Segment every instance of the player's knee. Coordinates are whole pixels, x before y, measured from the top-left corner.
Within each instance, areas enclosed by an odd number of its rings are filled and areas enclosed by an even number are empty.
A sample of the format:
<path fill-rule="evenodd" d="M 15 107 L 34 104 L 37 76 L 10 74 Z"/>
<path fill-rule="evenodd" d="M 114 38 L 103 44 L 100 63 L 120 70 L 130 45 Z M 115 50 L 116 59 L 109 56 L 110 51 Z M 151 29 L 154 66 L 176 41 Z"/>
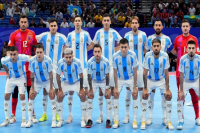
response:
<path fill-rule="evenodd" d="M 119 97 L 119 93 L 114 93 L 114 99 L 118 99 Z"/>
<path fill-rule="evenodd" d="M 55 94 L 50 93 L 49 96 L 52 101 L 55 97 Z"/>
<path fill-rule="evenodd" d="M 71 91 L 70 90 L 69 95 L 73 95 L 74 93 L 75 92 Z"/>
<path fill-rule="evenodd" d="M 172 99 L 172 95 L 167 94 L 166 96 L 165 94 L 165 98 L 168 102 L 169 101 Z"/>
<path fill-rule="evenodd" d="M 151 91 L 155 93 L 155 89 L 154 89 Z"/>
<path fill-rule="evenodd" d="M 9 100 L 10 98 L 10 94 L 5 94 L 4 98 L 5 96 L 5 100 Z"/>
<path fill-rule="evenodd" d="M 94 97 L 94 94 L 89 94 L 88 98 L 91 99 L 95 98 Z"/>
<path fill-rule="evenodd" d="M 103 96 L 103 94 L 102 90 L 99 89 L 99 96 Z"/>
<path fill-rule="evenodd" d="M 110 99 L 111 95 L 111 93 L 106 93 L 105 96 L 106 99 Z"/>
<path fill-rule="evenodd" d="M 20 100 L 25 100 L 25 94 L 20 94 Z"/>
<path fill-rule="evenodd" d="M 43 88 L 43 95 L 48 95 L 48 94 L 45 88 Z"/>
<path fill-rule="evenodd" d="M 132 94 L 133 99 L 136 100 L 138 96 L 138 93 L 134 92 Z"/>

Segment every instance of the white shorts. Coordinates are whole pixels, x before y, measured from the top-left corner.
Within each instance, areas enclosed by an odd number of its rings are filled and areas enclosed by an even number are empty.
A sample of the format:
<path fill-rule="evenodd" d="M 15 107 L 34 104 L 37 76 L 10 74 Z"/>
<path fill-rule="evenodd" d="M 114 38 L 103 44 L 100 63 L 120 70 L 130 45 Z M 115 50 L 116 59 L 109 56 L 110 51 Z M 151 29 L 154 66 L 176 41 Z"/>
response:
<path fill-rule="evenodd" d="M 80 89 L 80 81 L 77 81 L 77 82 L 73 84 L 69 84 L 67 81 L 63 81 L 61 84 L 62 88 L 64 94 L 68 94 L 69 91 L 73 91 L 79 93 Z"/>
<path fill-rule="evenodd" d="M 141 69 L 137 71 L 137 87 L 140 88 L 144 88 L 143 75 L 143 69 Z"/>
<path fill-rule="evenodd" d="M 184 95 L 186 95 L 189 89 L 194 89 L 195 92 L 198 97 L 199 95 L 199 79 L 195 80 L 197 81 L 185 81 L 184 79 L 183 86 Z M 180 89 L 179 88 L 179 90 L 180 90 Z"/>
<path fill-rule="evenodd" d="M 53 73 L 53 80 L 54 88 L 57 89 L 58 89 L 57 78 L 56 77 L 57 73 Z"/>
<path fill-rule="evenodd" d="M 133 87 L 134 83 L 133 78 L 132 76 L 131 78 L 127 80 L 119 79 L 118 77 L 118 92 L 122 92 L 121 91 L 123 87 L 123 86 L 128 87 L 130 88 L 131 92 L 133 91 Z"/>
<path fill-rule="evenodd" d="M 166 93 L 166 83 L 164 78 L 162 78 L 162 79 L 157 81 L 155 80 L 147 79 L 147 89 L 149 94 L 153 89 L 158 88 L 160 89 L 161 93 L 162 95 L 162 93 Z"/>
<path fill-rule="evenodd" d="M 87 79 L 88 75 L 87 72 L 87 68 L 84 68 L 83 71 L 83 85 L 84 89 L 86 86 L 88 89 L 89 86 L 88 81 L 88 77 Z M 79 87 L 80 89 L 80 86 Z"/>
<path fill-rule="evenodd" d="M 106 86 L 106 81 L 105 80 L 101 81 L 99 81 L 93 80 L 92 82 L 93 90 L 94 95 L 95 94 L 98 88 L 102 88 L 101 89 L 103 93 L 103 96 L 105 94 Z"/>
<path fill-rule="evenodd" d="M 110 80 L 109 78 L 109 84 L 111 87 L 115 87 L 114 76 L 113 67 L 111 65 L 110 70 L 109 76 Z"/>
<path fill-rule="evenodd" d="M 45 88 L 47 92 L 48 93 L 50 89 L 50 80 L 44 81 L 45 82 L 39 81 L 35 79 L 34 82 L 34 87 L 36 88 L 34 88 L 37 93 L 43 88 Z"/>
<path fill-rule="evenodd" d="M 6 80 L 5 93 L 12 93 L 13 92 L 15 87 L 18 86 L 19 95 L 20 94 L 25 94 L 26 89 L 27 85 L 26 84 L 26 80 L 23 74 L 22 76 L 18 78 L 12 77 L 11 78 Z"/>

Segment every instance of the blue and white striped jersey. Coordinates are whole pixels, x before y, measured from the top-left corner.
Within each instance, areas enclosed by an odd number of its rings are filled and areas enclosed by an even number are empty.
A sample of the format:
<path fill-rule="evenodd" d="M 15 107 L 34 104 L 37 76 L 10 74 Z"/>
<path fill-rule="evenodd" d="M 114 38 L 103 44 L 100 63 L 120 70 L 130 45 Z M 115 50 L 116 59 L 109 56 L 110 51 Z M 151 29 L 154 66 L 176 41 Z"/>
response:
<path fill-rule="evenodd" d="M 122 57 L 121 52 L 121 50 L 117 51 L 113 56 L 113 68 L 118 69 L 118 77 L 121 79 L 127 80 L 134 75 L 133 68 L 137 67 L 138 63 L 136 54 L 133 51 L 129 50 L 128 49 L 127 55 L 126 57 Z"/>
<path fill-rule="evenodd" d="M 42 62 L 38 62 L 37 59 L 36 55 L 30 58 L 32 59 L 29 59 L 29 70 L 33 73 L 35 74 L 36 79 L 43 82 L 49 80 L 49 72 L 53 71 L 53 66 L 51 58 L 45 55 L 44 56 L 44 60 Z"/>

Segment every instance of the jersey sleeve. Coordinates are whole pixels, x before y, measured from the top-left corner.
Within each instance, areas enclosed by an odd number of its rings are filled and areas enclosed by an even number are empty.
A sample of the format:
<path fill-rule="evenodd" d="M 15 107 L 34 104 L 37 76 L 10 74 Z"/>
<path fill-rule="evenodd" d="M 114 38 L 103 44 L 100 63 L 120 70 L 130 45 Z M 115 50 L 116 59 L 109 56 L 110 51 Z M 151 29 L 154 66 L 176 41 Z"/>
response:
<path fill-rule="evenodd" d="M 43 33 L 42 33 L 38 35 L 36 35 L 36 39 L 38 43 L 40 43 L 44 41 L 43 38 L 43 37 L 46 33 L 47 32 Z"/>
<path fill-rule="evenodd" d="M 184 73 L 184 65 L 183 58 L 180 59 L 179 71 L 183 73 Z"/>
<path fill-rule="evenodd" d="M 3 57 L 2 59 L 1 57 L 1 61 L 2 65 L 5 65 L 6 67 L 7 62 L 5 58 L 7 57 Z"/>
<path fill-rule="evenodd" d="M 92 42 L 93 42 L 91 38 L 89 33 L 88 32 L 86 33 L 87 37 L 87 42 L 89 46 Z"/>
<path fill-rule="evenodd" d="M 143 40 L 143 49 L 147 43 L 147 37 L 145 32 L 142 36 Z M 146 48 L 145 47 L 145 49 L 146 49 Z"/>
<path fill-rule="evenodd" d="M 51 59 L 48 59 L 48 72 L 54 71 L 53 70 L 53 64 Z"/>
<path fill-rule="evenodd" d="M 146 50 L 150 50 L 151 43 L 150 38 L 149 36 L 147 39 L 146 45 L 145 43 L 145 48 Z"/>
<path fill-rule="evenodd" d="M 94 43 L 97 44 L 101 41 L 99 41 L 100 39 L 100 33 L 101 32 L 97 31 L 93 40 Z"/>
<path fill-rule="evenodd" d="M 196 53 L 199 54 L 200 54 L 199 45 L 198 40 L 195 36 L 194 42 L 195 40 L 196 45 L 196 49 L 197 49 Z"/>
<path fill-rule="evenodd" d="M 88 74 L 92 74 L 91 62 L 88 62 L 88 66 L 86 67 L 88 67 L 87 72 Z"/>
<path fill-rule="evenodd" d="M 132 58 L 133 56 L 133 68 L 137 67 L 138 63 L 137 57 L 135 53 L 134 52 Z"/>
<path fill-rule="evenodd" d="M 113 57 L 113 68 L 117 69 L 117 66 L 115 57 Z"/>
<path fill-rule="evenodd" d="M 30 58 L 29 65 L 29 72 L 30 70 L 33 74 L 34 71 L 32 65 L 32 60 Z"/>
<path fill-rule="evenodd" d="M 146 69 L 149 69 L 150 57 L 149 59 L 147 55 L 146 55 L 143 63 L 143 67 Z"/>
<path fill-rule="evenodd" d="M 62 46 L 66 45 L 67 39 L 65 35 L 61 35 L 61 42 Z"/>
<path fill-rule="evenodd" d="M 14 32 L 12 33 L 11 34 L 9 40 L 8 46 L 14 46 L 15 44 L 15 36 Z"/>
<path fill-rule="evenodd" d="M 176 37 L 174 43 L 174 47 L 173 48 L 177 51 L 178 51 L 177 42 L 177 38 L 179 37 Z"/>
<path fill-rule="evenodd" d="M 106 64 L 105 74 L 108 74 L 110 72 L 110 68 L 109 61 L 107 61 Z"/>
<path fill-rule="evenodd" d="M 33 40 L 32 45 L 37 45 L 37 41 L 36 36 L 34 31 L 32 31 L 33 36 Z"/>
<path fill-rule="evenodd" d="M 166 53 L 167 57 L 166 55 L 166 63 L 164 67 L 164 69 L 168 69 L 170 66 L 169 61 L 169 57 Z"/>
<path fill-rule="evenodd" d="M 114 32 L 115 38 L 115 39 L 118 43 L 122 38 L 118 32 L 116 31 Z"/>
<path fill-rule="evenodd" d="M 68 34 L 65 45 L 68 47 L 72 46 L 71 45 L 70 43 L 71 41 L 71 34 Z"/>
<path fill-rule="evenodd" d="M 57 67 L 57 69 L 56 73 L 60 75 L 62 75 L 62 69 L 61 71 L 62 62 L 60 60 Z"/>
<path fill-rule="evenodd" d="M 81 63 L 82 62 L 78 61 L 78 74 L 79 74 L 83 73 L 82 66 L 81 67 Z"/>

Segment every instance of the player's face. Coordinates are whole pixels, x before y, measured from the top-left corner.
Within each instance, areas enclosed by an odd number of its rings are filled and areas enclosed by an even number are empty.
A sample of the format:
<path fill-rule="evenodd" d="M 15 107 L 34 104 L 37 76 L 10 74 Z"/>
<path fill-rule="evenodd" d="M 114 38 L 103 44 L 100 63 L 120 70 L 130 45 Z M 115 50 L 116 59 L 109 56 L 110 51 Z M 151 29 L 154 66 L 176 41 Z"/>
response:
<path fill-rule="evenodd" d="M 190 30 L 190 24 L 186 22 L 184 23 L 183 23 L 181 27 L 183 34 L 188 34 Z"/>
<path fill-rule="evenodd" d="M 74 19 L 76 20 L 74 22 L 75 28 L 81 28 L 82 24 L 82 21 L 80 17 L 78 17 Z"/>
<path fill-rule="evenodd" d="M 128 43 L 124 44 L 120 44 L 121 55 L 124 57 L 127 55 L 127 52 L 129 48 Z"/>
<path fill-rule="evenodd" d="M 158 55 L 160 52 L 161 48 L 161 44 L 157 42 L 156 42 L 152 45 L 152 49 L 155 55 Z"/>
<path fill-rule="evenodd" d="M 71 54 L 67 54 L 65 55 L 64 56 L 65 60 L 67 64 L 67 65 L 71 65 L 73 57 L 73 55 Z"/>
<path fill-rule="evenodd" d="M 36 48 L 36 52 L 37 60 L 39 60 L 43 59 L 44 55 L 44 50 L 41 48 Z"/>
<path fill-rule="evenodd" d="M 57 31 L 58 27 L 56 22 L 51 22 L 53 23 L 50 23 L 49 27 L 51 34 L 53 34 L 54 35 Z"/>
<path fill-rule="evenodd" d="M 21 18 L 19 22 L 20 28 L 23 32 L 24 31 L 26 30 L 28 26 L 28 22 L 27 18 Z"/>
<path fill-rule="evenodd" d="M 111 22 L 110 17 L 104 17 L 102 21 L 103 27 L 106 28 L 110 28 L 110 26 Z"/>
<path fill-rule="evenodd" d="M 17 62 L 18 54 L 18 52 L 16 51 L 10 51 L 10 58 L 13 63 Z"/>
<path fill-rule="evenodd" d="M 95 47 L 97 48 L 94 48 L 93 53 L 95 57 L 95 60 L 100 60 L 102 52 L 100 48 L 99 47 Z"/>
<path fill-rule="evenodd" d="M 188 54 L 191 58 L 192 57 L 195 55 L 196 50 L 196 46 L 193 44 L 188 44 L 187 49 Z"/>
<path fill-rule="evenodd" d="M 155 21 L 154 26 L 155 33 L 158 35 L 162 32 L 163 26 L 161 21 Z"/>
<path fill-rule="evenodd" d="M 135 19 L 133 19 L 131 23 L 132 30 L 135 32 L 139 31 L 138 30 L 139 24 L 137 20 Z"/>

